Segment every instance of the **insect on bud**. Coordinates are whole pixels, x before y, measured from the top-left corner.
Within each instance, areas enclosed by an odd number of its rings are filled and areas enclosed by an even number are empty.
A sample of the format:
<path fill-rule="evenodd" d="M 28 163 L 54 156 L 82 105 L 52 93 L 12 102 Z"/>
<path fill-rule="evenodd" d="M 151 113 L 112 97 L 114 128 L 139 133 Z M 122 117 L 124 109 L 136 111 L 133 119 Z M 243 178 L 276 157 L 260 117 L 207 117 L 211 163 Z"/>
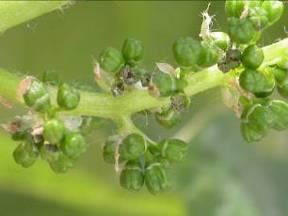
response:
<path fill-rule="evenodd" d="M 108 48 L 107 48 L 101 53 L 99 62 L 102 69 L 103 69 L 108 72 L 110 72 L 114 74 L 117 74 L 124 65 L 124 60 L 121 52 L 114 48 L 110 47 Z"/>
<path fill-rule="evenodd" d="M 65 133 L 65 128 L 64 123 L 56 119 L 53 119 L 48 121 L 44 124 L 43 136 L 46 141 L 47 141 L 51 144 L 59 144 L 63 138 Z"/>
<path fill-rule="evenodd" d="M 127 64 L 134 66 L 136 65 L 143 59 L 144 49 L 142 42 L 138 40 L 131 38 L 129 38 L 125 40 L 125 41 L 122 48 L 122 53 Z"/>
<path fill-rule="evenodd" d="M 139 191 L 142 187 L 144 183 L 144 174 L 142 169 L 139 163 L 133 162 L 127 162 L 125 166 L 120 175 L 120 185 L 124 188 L 130 191 Z"/>
<path fill-rule="evenodd" d="M 119 152 L 122 159 L 127 160 L 133 160 L 137 159 L 145 153 L 146 149 L 146 142 L 143 136 L 136 133 L 132 133 L 125 137 L 119 147 Z"/>
<path fill-rule="evenodd" d="M 57 98 L 57 102 L 60 107 L 64 109 L 69 110 L 75 109 L 78 105 L 80 101 L 80 93 L 76 89 L 72 87 L 67 84 L 63 83 L 58 88 Z"/>
<path fill-rule="evenodd" d="M 63 141 L 60 146 L 61 149 L 65 155 L 72 159 L 78 159 L 82 153 L 83 154 L 87 149 L 87 145 L 83 136 L 79 133 L 74 133 L 70 132 L 70 133 L 65 134 L 65 137 Z"/>

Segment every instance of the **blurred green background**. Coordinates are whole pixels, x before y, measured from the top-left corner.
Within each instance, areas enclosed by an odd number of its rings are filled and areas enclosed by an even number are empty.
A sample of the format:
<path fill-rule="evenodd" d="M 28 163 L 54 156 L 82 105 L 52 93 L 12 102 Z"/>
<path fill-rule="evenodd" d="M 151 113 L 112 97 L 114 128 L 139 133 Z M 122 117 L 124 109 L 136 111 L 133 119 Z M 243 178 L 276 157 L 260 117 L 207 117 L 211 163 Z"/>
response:
<path fill-rule="evenodd" d="M 193 98 L 191 109 L 184 114 L 182 123 L 178 127 L 171 130 L 162 129 L 152 118 L 140 116 L 135 116 L 136 124 L 155 139 L 175 135 L 190 139 L 189 154 L 185 162 L 175 166 L 171 173 L 174 187 L 172 191 L 158 196 L 152 196 L 144 190 L 140 193 L 131 193 L 121 189 L 113 168 L 103 162 L 101 155 L 101 143 L 114 131 L 110 123 L 102 120 L 95 127 L 89 137 L 91 145 L 90 149 L 77 165 L 75 169 L 64 175 L 57 175 L 51 172 L 46 164 L 39 162 L 32 168 L 26 170 L 16 165 L 11 156 L 15 144 L 1 130 L 0 138 L 0 215 L 19 216 L 49 215 L 58 216 L 88 216 L 92 215 L 107 216 L 121 215 L 130 216 L 177 216 L 288 216 L 288 153 L 287 132 L 272 133 L 262 142 L 252 145 L 245 143 L 240 136 L 238 119 L 222 105 L 220 91 L 211 90 Z M 54 70 L 65 80 L 83 85 L 94 86 L 92 72 L 93 62 L 104 47 L 113 46 L 120 48 L 124 39 L 130 37 L 141 39 L 145 45 L 145 66 L 153 70 L 155 62 L 172 62 L 171 45 L 177 37 L 191 35 L 197 37 L 201 23 L 201 12 L 207 8 L 209 1 L 82 1 L 67 9 L 46 15 L 12 29 L 0 36 L 0 66 L 18 72 L 40 76 L 46 70 Z M 261 45 L 268 44 L 286 36 L 284 29 L 288 19 L 288 11 L 280 22 L 263 35 Z M 210 13 L 216 15 L 213 30 L 225 30 L 224 1 L 211 1 Z M 25 113 L 19 107 L 9 111 L 0 106 L 0 123 L 7 121 L 16 114 Z"/>

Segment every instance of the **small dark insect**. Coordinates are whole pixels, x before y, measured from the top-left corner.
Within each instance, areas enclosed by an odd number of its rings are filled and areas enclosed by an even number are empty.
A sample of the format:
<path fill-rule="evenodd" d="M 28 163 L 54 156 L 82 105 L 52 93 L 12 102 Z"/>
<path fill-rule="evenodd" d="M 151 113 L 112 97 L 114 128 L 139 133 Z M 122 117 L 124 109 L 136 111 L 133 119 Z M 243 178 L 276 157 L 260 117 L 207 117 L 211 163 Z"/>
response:
<path fill-rule="evenodd" d="M 116 80 L 114 84 L 113 84 L 111 88 L 111 93 L 112 91 L 113 96 L 117 96 L 122 95 L 125 89 L 125 86 L 123 80 L 119 80 L 121 79 L 117 80 Z"/>
<path fill-rule="evenodd" d="M 226 73 L 233 69 L 237 68 L 241 63 L 241 54 L 240 50 L 236 49 L 229 49 L 226 53 L 224 57 L 220 60 L 218 64 L 218 68 L 223 72 Z"/>

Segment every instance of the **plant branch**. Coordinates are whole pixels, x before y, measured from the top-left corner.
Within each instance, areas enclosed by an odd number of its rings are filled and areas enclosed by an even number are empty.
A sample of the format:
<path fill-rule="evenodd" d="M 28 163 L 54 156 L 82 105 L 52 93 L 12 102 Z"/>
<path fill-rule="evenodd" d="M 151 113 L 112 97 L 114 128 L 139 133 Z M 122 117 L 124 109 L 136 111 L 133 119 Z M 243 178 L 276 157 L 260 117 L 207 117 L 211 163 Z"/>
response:
<path fill-rule="evenodd" d="M 0 1 L 0 32 L 3 32 L 2 33 L 8 29 L 17 25 L 35 18 L 44 14 L 48 13 L 57 9 L 60 9 L 65 5 L 69 4 L 70 1 L 66 0 L 62 1 Z"/>

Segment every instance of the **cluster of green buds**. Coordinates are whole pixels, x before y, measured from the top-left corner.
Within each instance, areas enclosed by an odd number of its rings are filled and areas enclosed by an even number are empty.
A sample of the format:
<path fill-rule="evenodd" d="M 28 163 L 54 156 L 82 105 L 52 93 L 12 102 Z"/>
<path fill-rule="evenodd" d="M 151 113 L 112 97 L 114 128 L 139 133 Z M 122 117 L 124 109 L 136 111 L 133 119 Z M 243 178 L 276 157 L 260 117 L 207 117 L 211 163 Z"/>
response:
<path fill-rule="evenodd" d="M 169 139 L 156 143 L 152 142 L 138 133 L 133 133 L 124 137 L 116 136 L 110 137 L 105 143 L 103 147 L 103 155 L 104 161 L 110 164 L 114 164 L 118 170 L 121 163 L 122 166 L 120 177 L 120 185 L 124 188 L 130 191 L 138 191 L 145 185 L 149 192 L 156 194 L 168 190 L 170 186 L 169 178 L 167 172 L 168 168 L 172 163 L 182 161 L 187 151 L 187 144 L 181 140 L 175 139 Z"/>
<path fill-rule="evenodd" d="M 50 93 L 45 85 L 37 79 L 29 78 L 29 82 L 26 81 L 27 86 L 23 94 L 23 98 L 26 105 L 32 108 L 32 114 L 20 118 L 9 124 L 9 130 L 14 140 L 21 142 L 16 148 L 13 154 L 16 163 L 24 167 L 29 167 L 33 165 L 39 157 L 48 162 L 52 170 L 57 173 L 61 173 L 65 172 L 74 165 L 75 161 L 79 159 L 80 155 L 86 151 L 87 145 L 84 138 L 77 128 L 72 128 L 69 124 L 65 124 L 65 120 L 58 114 L 63 110 L 71 110 L 76 108 L 80 101 L 80 95 L 78 91 L 69 85 L 64 83 L 59 84 L 57 94 L 57 106 L 52 103 Z"/>

